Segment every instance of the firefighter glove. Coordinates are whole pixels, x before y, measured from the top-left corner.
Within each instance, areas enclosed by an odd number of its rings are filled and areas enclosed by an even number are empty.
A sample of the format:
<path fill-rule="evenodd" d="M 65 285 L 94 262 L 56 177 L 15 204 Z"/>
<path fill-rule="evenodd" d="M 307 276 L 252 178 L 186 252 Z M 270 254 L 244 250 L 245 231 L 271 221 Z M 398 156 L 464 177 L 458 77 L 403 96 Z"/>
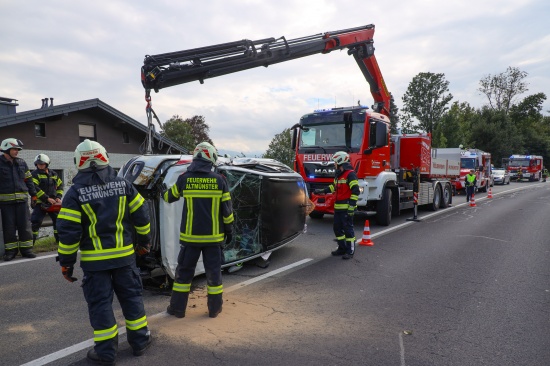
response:
<path fill-rule="evenodd" d="M 72 283 L 73 282 L 77 281 L 77 278 L 73 276 L 74 267 L 72 266 L 62 266 L 62 274 L 66 280 Z"/>
<path fill-rule="evenodd" d="M 225 236 L 225 243 L 227 243 L 227 244 L 231 242 L 233 237 L 232 238 L 232 234 L 231 232 L 227 233 L 226 231 Z"/>
<path fill-rule="evenodd" d="M 138 256 L 143 256 L 149 253 L 151 245 L 148 243 L 149 244 L 140 245 L 136 245 L 136 246 L 135 250 Z"/>
<path fill-rule="evenodd" d="M 318 195 L 325 194 L 325 193 L 324 189 L 316 189 L 315 188 L 314 193 Z"/>
<path fill-rule="evenodd" d="M 37 203 L 37 198 L 36 196 L 32 196 L 31 199 L 31 206 L 32 208 L 36 207 Z"/>

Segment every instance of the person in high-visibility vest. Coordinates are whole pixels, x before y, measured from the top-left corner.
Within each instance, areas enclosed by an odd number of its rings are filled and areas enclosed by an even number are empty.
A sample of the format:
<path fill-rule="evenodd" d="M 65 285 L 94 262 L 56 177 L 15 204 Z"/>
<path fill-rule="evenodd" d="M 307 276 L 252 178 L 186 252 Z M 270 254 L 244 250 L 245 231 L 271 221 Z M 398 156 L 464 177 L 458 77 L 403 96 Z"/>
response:
<path fill-rule="evenodd" d="M 469 202 L 471 198 L 475 191 L 475 187 L 477 183 L 477 179 L 476 177 L 475 170 L 474 169 L 470 169 L 470 173 L 466 175 L 465 179 L 466 193 L 467 197 L 467 202 Z"/>
<path fill-rule="evenodd" d="M 87 357 L 92 362 L 103 365 L 115 365 L 118 348 L 118 326 L 112 307 L 113 295 L 116 294 L 125 319 L 127 340 L 133 351 L 134 356 L 141 356 L 150 345 L 152 340 L 145 312 L 142 294 L 142 282 L 136 264 L 135 254 L 144 255 L 149 252 L 150 242 L 150 221 L 147 203 L 132 184 L 127 180 L 118 176 L 116 172 L 109 164 L 109 157 L 104 147 L 97 142 L 86 139 L 75 150 L 74 160 L 78 173 L 72 180 L 73 185 L 69 189 L 63 199 L 57 222 L 59 240 L 58 253 L 63 277 L 71 283 L 77 280 L 73 275 L 74 265 L 80 248 L 80 265 L 83 271 L 82 286 L 85 299 L 88 304 L 89 319 L 94 331 L 95 348 L 88 350 Z"/>

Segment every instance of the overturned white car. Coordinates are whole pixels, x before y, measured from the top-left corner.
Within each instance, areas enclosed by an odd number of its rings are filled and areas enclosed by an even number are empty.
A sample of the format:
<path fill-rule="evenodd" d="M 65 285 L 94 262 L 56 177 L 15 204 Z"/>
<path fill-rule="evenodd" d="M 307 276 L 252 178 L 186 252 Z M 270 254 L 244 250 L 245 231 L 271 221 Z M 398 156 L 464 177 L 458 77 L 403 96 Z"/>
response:
<path fill-rule="evenodd" d="M 229 185 L 235 218 L 232 243 L 223 244 L 223 267 L 228 267 L 263 256 L 264 258 L 274 250 L 280 248 L 295 239 L 306 230 L 306 217 L 311 204 L 302 177 L 287 166 L 275 160 L 254 158 L 238 158 L 234 159 L 220 158 L 215 169 L 226 177 Z M 159 197 L 160 186 L 163 182 L 169 187 L 176 182 L 178 176 L 186 171 L 192 160 L 192 155 L 141 155 L 131 159 L 119 170 L 119 175 L 129 180 L 149 203 L 151 222 L 152 250 L 148 256 L 138 258 L 138 264 L 144 277 L 156 277 L 160 275 L 173 280 L 180 248 L 179 241 L 179 232 L 184 200 L 168 204 Z M 201 258 L 196 269 L 195 275 L 205 273 Z"/>

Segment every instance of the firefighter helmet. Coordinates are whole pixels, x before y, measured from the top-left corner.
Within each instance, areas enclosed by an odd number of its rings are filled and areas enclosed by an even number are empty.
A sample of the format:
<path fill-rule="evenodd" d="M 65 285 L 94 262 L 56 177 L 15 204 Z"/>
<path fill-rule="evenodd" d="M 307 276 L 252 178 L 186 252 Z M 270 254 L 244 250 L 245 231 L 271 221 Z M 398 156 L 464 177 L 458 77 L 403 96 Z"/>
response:
<path fill-rule="evenodd" d="M 332 159 L 338 166 L 342 165 L 347 162 L 349 162 L 349 154 L 343 151 L 338 151 L 340 152 L 336 152 L 333 156 Z"/>
<path fill-rule="evenodd" d="M 78 170 L 83 170 L 89 168 L 94 168 L 104 167 L 109 165 L 109 159 L 108 154 L 106 150 L 100 143 L 87 139 L 80 143 L 77 147 L 75 151 L 74 160 L 76 166 Z"/>
<path fill-rule="evenodd" d="M 213 164 L 215 164 L 218 158 L 218 153 L 215 147 L 209 143 L 207 142 L 200 142 L 196 147 L 193 153 L 193 158 L 199 158 L 210 161 Z"/>
<path fill-rule="evenodd" d="M 35 158 L 34 165 L 37 166 L 37 164 L 46 164 L 48 167 L 50 163 L 50 158 L 45 154 L 38 154 Z"/>
<path fill-rule="evenodd" d="M 24 149 L 23 148 L 23 143 L 18 139 L 12 138 L 8 138 L 3 140 L 0 146 L 0 150 L 5 153 L 7 153 L 10 149 L 14 148 L 20 150 Z"/>

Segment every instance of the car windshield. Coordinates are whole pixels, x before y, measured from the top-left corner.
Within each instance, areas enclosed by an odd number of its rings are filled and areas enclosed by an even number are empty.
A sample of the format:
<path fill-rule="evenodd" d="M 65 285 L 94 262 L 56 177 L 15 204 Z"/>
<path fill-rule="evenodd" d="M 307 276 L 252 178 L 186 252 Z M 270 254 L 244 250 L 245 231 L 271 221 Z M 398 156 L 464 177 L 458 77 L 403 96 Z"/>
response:
<path fill-rule="evenodd" d="M 494 169 L 491 171 L 495 174 L 504 174 L 505 172 L 505 170 L 503 169 Z"/>
<path fill-rule="evenodd" d="M 519 167 L 528 167 L 529 165 L 529 160 L 527 159 L 511 159 L 509 163 L 510 166 Z"/>

